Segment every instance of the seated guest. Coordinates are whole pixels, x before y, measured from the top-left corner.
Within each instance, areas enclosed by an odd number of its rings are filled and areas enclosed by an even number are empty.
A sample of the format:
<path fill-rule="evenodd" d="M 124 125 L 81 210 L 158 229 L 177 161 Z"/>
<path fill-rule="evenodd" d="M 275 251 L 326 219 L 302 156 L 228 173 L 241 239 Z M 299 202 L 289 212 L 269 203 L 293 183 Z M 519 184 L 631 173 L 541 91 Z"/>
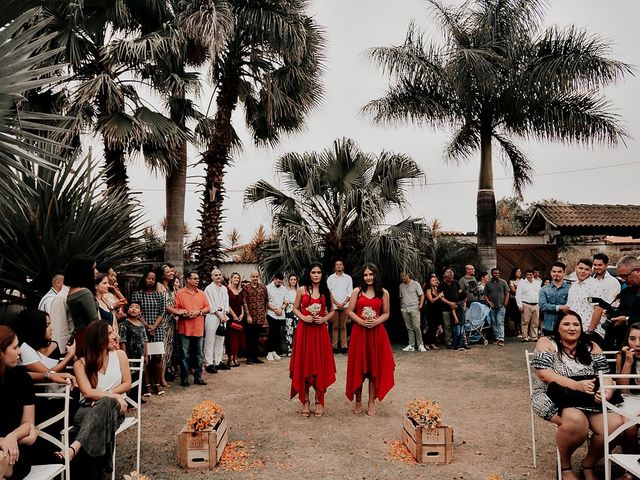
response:
<path fill-rule="evenodd" d="M 5 478 L 19 480 L 28 475 L 31 469 L 31 465 L 27 447 L 35 442 L 37 436 L 37 432 L 34 426 L 35 408 L 35 396 L 32 382 L 24 368 L 19 366 L 20 352 L 17 335 L 9 327 L 2 325 L 0 329 L 0 413 L 0 472 L 0 478 Z"/>
<path fill-rule="evenodd" d="M 74 371 L 83 399 L 83 403 L 74 416 L 74 425 L 78 428 L 78 433 L 67 454 L 70 460 L 82 452 L 85 454 L 81 478 L 99 478 L 112 469 L 111 461 L 116 431 L 127 409 L 126 394 L 131 389 L 131 374 L 127 357 L 124 351 L 118 349 L 118 338 L 111 325 L 100 320 L 88 324 L 85 333 L 85 355 L 74 363 Z"/>
<path fill-rule="evenodd" d="M 532 406 L 535 413 L 544 419 L 557 425 L 556 441 L 560 456 L 562 475 L 562 480 L 578 480 L 571 466 L 571 457 L 575 450 L 587 440 L 589 431 L 593 432 L 587 453 L 581 464 L 581 478 L 588 480 L 595 480 L 594 465 L 602 458 L 604 437 L 603 420 L 599 394 L 596 390 L 595 379 L 599 372 L 608 372 L 607 361 L 600 348 L 588 339 L 583 330 L 581 317 L 576 313 L 570 310 L 555 323 L 552 337 L 544 337 L 538 340 L 531 365 L 536 369 L 537 376 L 532 395 Z M 622 417 L 615 413 L 608 413 L 609 429 L 611 433 L 623 423 Z M 607 390 L 608 397 L 613 394 L 613 390 Z"/>
<path fill-rule="evenodd" d="M 616 373 L 623 374 L 638 374 L 640 363 L 640 323 L 634 323 L 629 328 L 626 337 L 625 344 L 616 356 Z M 634 389 L 622 390 L 624 402 L 620 407 L 625 416 L 630 419 L 640 417 L 640 390 Z M 634 424 L 623 433 L 623 449 L 625 454 L 635 454 L 638 452 L 637 443 L 638 425 Z M 621 378 L 616 380 L 619 385 L 628 385 L 632 382 L 638 384 L 637 379 Z M 635 477 L 626 472 L 619 480 L 633 480 Z"/>
<path fill-rule="evenodd" d="M 61 384 L 71 383 L 76 386 L 75 377 L 71 374 L 65 372 L 65 368 L 74 361 L 75 351 L 75 344 L 65 346 L 66 353 L 63 357 L 58 344 L 52 340 L 52 329 L 49 315 L 43 311 L 37 310 L 23 310 L 17 317 L 15 323 L 15 330 L 20 340 L 21 360 L 20 364 L 24 366 L 34 382 L 40 382 L 49 381 Z"/>

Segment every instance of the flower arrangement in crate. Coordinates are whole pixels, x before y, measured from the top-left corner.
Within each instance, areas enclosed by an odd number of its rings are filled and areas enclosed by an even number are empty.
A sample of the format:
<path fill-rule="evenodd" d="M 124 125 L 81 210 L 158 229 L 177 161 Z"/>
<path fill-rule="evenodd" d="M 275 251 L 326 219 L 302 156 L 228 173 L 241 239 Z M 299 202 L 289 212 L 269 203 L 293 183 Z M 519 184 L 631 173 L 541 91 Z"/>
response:
<path fill-rule="evenodd" d="M 406 404 L 406 415 L 416 424 L 431 429 L 433 429 L 440 425 L 441 421 L 441 407 L 439 402 L 425 399 L 414 399 Z"/>
<path fill-rule="evenodd" d="M 204 430 L 214 428 L 222 418 L 224 411 L 222 407 L 210 400 L 204 400 L 198 404 L 193 408 L 191 416 L 187 423 L 187 427 L 195 432 L 203 431 Z"/>
<path fill-rule="evenodd" d="M 132 471 L 130 474 L 123 474 L 124 480 L 151 480 L 149 476 L 140 473 L 136 471 Z"/>

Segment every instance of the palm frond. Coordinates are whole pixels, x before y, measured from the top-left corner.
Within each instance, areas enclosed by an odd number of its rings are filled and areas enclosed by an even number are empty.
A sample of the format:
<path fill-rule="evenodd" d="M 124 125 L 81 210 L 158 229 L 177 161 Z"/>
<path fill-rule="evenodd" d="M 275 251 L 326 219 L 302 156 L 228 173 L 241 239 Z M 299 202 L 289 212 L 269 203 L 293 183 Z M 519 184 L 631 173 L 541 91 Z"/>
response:
<path fill-rule="evenodd" d="M 502 163 L 506 166 L 510 166 L 513 174 L 514 186 L 514 190 L 517 196 L 521 198 L 524 187 L 532 183 L 532 177 L 533 169 L 529 160 L 526 156 L 516 145 L 503 135 L 494 132 L 493 138 L 497 140 L 502 149 L 504 154 Z"/>
<path fill-rule="evenodd" d="M 579 89 L 591 90 L 609 85 L 623 78 L 625 74 L 633 73 L 633 68 L 626 63 L 610 58 L 611 48 L 609 43 L 596 36 L 572 26 L 565 29 L 549 28 L 537 41 L 533 47 L 533 57 L 525 73 L 530 86 L 535 86 L 539 85 L 541 89 L 550 89 L 560 92 L 564 92 Z"/>

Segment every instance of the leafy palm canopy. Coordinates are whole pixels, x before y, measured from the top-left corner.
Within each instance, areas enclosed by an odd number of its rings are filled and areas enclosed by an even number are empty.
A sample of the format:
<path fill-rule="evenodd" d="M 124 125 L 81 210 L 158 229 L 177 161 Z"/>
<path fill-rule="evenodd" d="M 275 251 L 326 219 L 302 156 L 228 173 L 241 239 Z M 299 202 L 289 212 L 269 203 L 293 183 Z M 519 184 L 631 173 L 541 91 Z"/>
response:
<path fill-rule="evenodd" d="M 369 51 L 369 57 L 390 77 L 390 84 L 384 96 L 368 103 L 363 110 L 377 122 L 386 123 L 410 122 L 437 128 L 452 127 L 454 131 L 445 153 L 446 160 L 461 161 L 480 150 L 480 168 L 478 202 L 478 249 L 484 269 L 495 266 L 495 197 L 493 193 L 492 145 L 498 145 L 503 155 L 503 163 L 513 171 L 515 193 L 520 195 L 524 187 L 531 182 L 532 164 L 515 142 L 519 139 L 587 144 L 599 141 L 613 146 L 624 140 L 626 134 L 601 90 L 631 71 L 629 65 L 611 58 L 609 44 L 596 36 L 572 26 L 565 28 L 543 28 L 544 0 L 472 0 L 459 7 L 448 7 L 435 0 L 427 0 L 437 19 L 444 35 L 444 43 L 431 43 L 415 24 L 410 25 L 403 45 L 375 48 Z"/>
<path fill-rule="evenodd" d="M 46 50 L 40 51 L 50 38 L 44 32 L 48 21 L 30 23 L 38 10 L 34 9 L 22 11 L 13 2 L 9 2 L 8 9 L 16 14 L 17 18 L 10 18 L 0 15 L 4 26 L 0 31 L 0 206 L 6 213 L 15 213 L 21 209 L 23 198 L 15 195 L 15 184 L 21 180 L 21 174 L 29 175 L 33 172 L 27 167 L 33 164 L 54 169 L 53 162 L 62 155 L 63 146 L 52 137 L 64 130 L 60 127 L 61 117 L 30 110 L 23 93 L 50 83 L 49 77 L 57 73 L 61 67 L 51 63 L 51 59 L 56 55 L 56 51 Z M 4 226 L 0 224 L 0 233 L 4 234 Z"/>
<path fill-rule="evenodd" d="M 201 213 L 201 237 L 198 254 L 201 277 L 206 278 L 220 255 L 220 239 L 224 192 L 224 173 L 231 160 L 231 149 L 241 143 L 232 123 L 232 115 L 239 103 L 244 109 L 245 121 L 257 144 L 276 144 L 282 134 L 300 131 L 304 126 L 307 115 L 322 99 L 321 75 L 323 70 L 324 42 L 322 30 L 307 13 L 308 2 L 301 0 L 231 0 L 232 27 L 220 49 L 212 59 L 212 77 L 217 89 L 215 118 L 208 122 L 202 122 L 201 129 L 209 136 L 208 147 L 203 154 L 203 161 L 207 166 Z"/>
<path fill-rule="evenodd" d="M 392 226 L 385 223 L 390 215 L 403 209 L 407 204 L 407 190 L 412 183 L 423 178 L 423 172 L 414 160 L 404 155 L 385 152 L 375 155 L 361 151 L 352 139 L 335 140 L 332 147 L 321 152 L 289 153 L 279 158 L 276 167 L 286 191 L 281 190 L 265 181 L 259 181 L 245 190 L 245 203 L 265 201 L 273 211 L 273 238 L 262 247 L 260 264 L 269 275 L 277 271 L 302 272 L 312 260 L 320 260 L 330 271 L 336 258 L 342 258 L 350 269 L 355 269 L 367 261 L 372 261 L 379 265 L 389 278 L 395 278 L 401 269 L 407 269 L 417 275 L 421 274 L 427 263 L 427 255 L 431 250 L 431 236 L 429 228 L 418 219 L 408 218 Z"/>

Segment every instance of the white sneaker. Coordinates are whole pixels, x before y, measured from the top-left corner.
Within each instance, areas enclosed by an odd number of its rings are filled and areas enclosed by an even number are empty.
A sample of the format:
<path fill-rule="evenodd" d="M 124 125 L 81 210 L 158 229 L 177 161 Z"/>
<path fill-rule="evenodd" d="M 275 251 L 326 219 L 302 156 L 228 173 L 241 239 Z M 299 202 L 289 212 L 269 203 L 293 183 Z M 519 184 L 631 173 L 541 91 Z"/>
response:
<path fill-rule="evenodd" d="M 422 352 L 426 352 L 428 350 L 423 346 L 425 345 L 420 345 L 419 344 L 418 351 Z"/>
<path fill-rule="evenodd" d="M 273 361 L 275 360 L 273 356 L 273 353 L 271 352 L 269 352 L 266 357 L 267 361 Z"/>
<path fill-rule="evenodd" d="M 273 352 L 273 359 L 280 362 L 281 358 L 277 353 Z"/>
<path fill-rule="evenodd" d="M 411 352 L 415 351 L 414 347 L 412 345 L 408 345 L 408 346 L 402 349 L 402 351 L 407 352 Z"/>

